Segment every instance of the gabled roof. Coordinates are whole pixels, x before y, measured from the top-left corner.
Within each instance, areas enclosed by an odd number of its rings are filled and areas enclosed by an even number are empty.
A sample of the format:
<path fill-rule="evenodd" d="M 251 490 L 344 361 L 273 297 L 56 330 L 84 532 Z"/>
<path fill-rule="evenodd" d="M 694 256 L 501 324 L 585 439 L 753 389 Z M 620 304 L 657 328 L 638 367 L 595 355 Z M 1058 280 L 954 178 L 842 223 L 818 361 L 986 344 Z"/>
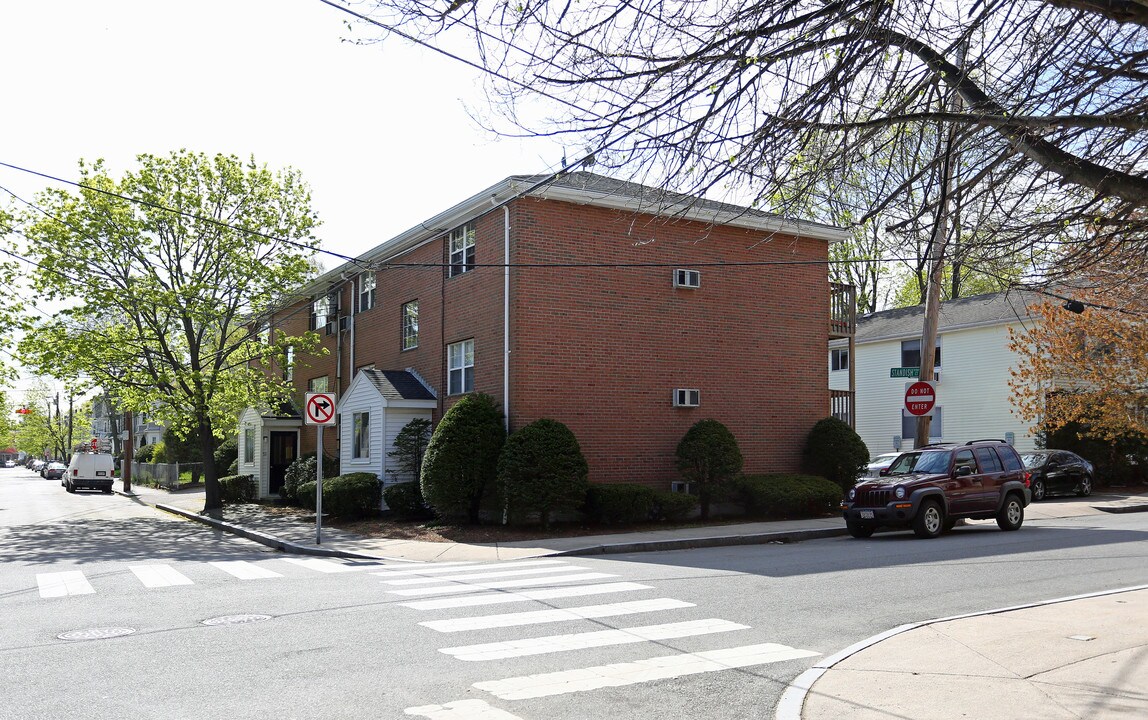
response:
<path fill-rule="evenodd" d="M 1028 308 L 1041 303 L 1046 298 L 1038 293 L 1012 290 L 1005 292 L 979 295 L 942 302 L 940 307 L 938 333 L 950 332 L 961 329 L 1011 324 L 1031 319 Z M 924 305 L 882 311 L 859 317 L 857 321 L 856 342 L 860 343 L 917 337 L 921 336 L 924 313 Z"/>
<path fill-rule="evenodd" d="M 365 369 L 360 371 L 374 386 L 382 396 L 390 400 L 436 400 L 435 394 L 413 373 L 406 370 L 389 370 Z"/>
<path fill-rule="evenodd" d="M 848 231 L 830 225 L 786 218 L 750 208 L 693 197 L 583 171 L 557 174 L 511 176 L 363 253 L 356 263 L 345 263 L 311 281 L 299 291 L 303 295 L 320 291 L 334 283 L 357 274 L 373 263 L 382 264 L 491 210 L 518 197 L 526 196 L 623 210 L 820 239 L 830 243 L 848 239 Z"/>

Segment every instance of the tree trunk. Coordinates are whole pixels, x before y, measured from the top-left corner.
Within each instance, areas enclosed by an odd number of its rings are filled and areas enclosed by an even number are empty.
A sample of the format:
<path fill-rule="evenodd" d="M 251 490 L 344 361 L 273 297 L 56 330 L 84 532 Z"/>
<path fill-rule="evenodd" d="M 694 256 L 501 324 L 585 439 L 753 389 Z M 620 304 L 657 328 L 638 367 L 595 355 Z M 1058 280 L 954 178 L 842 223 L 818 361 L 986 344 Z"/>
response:
<path fill-rule="evenodd" d="M 205 488 L 205 498 L 204 513 L 219 511 L 222 507 L 221 489 L 218 480 L 214 458 L 214 438 L 210 421 L 201 416 L 198 423 L 199 438 L 203 464 L 203 477 Z"/>

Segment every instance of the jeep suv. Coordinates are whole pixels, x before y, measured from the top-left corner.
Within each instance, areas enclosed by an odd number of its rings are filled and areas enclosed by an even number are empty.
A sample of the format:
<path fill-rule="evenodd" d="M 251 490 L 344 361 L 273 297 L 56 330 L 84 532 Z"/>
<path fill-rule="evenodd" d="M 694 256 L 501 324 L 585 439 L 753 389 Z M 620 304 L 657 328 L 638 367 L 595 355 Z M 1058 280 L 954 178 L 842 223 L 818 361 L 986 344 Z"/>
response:
<path fill-rule="evenodd" d="M 1023 523 L 1024 511 L 1031 498 L 1023 462 L 1014 448 L 1001 440 L 977 440 L 962 445 L 948 444 L 929 445 L 901 454 L 876 478 L 866 478 L 850 489 L 841 507 L 849 533 L 855 538 L 869 538 L 878 527 L 912 528 L 918 537 L 933 538 L 952 528 L 959 519 L 995 519 L 1002 530 L 1018 530 Z"/>

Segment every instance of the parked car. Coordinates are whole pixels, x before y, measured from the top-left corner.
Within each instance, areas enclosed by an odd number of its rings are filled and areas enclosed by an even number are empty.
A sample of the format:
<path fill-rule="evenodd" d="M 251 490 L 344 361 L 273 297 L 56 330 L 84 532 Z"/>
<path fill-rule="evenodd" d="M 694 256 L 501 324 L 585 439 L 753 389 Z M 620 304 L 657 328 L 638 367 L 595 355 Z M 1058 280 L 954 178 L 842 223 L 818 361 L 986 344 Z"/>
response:
<path fill-rule="evenodd" d="M 879 477 L 882 470 L 886 470 L 896 458 L 900 456 L 901 452 L 892 452 L 890 453 L 882 453 L 872 458 L 872 459 L 859 479 L 864 478 L 874 478 Z"/>
<path fill-rule="evenodd" d="M 42 477 L 49 479 L 61 479 L 67 470 L 67 465 L 60 462 L 51 462 L 44 466 L 41 472 Z"/>
<path fill-rule="evenodd" d="M 35 459 L 30 463 L 29 468 L 35 472 L 39 472 L 47 463 L 41 459 Z"/>
<path fill-rule="evenodd" d="M 952 528 L 959 519 L 995 519 L 1002 530 L 1020 529 L 1031 495 L 1026 483 L 1027 475 L 1022 461 L 1015 448 L 1000 440 L 978 440 L 961 445 L 949 444 L 934 444 L 903 453 L 877 478 L 863 480 L 849 490 L 841 507 L 848 531 L 855 538 L 869 538 L 878 527 L 911 528 L 918 537 L 933 538 Z"/>
<path fill-rule="evenodd" d="M 4 467 L 7 468 L 13 468 L 17 465 L 16 464 L 15 460 L 9 459 L 4 462 Z"/>
<path fill-rule="evenodd" d="M 1053 494 L 1074 493 L 1081 497 L 1091 495 L 1094 477 L 1094 467 L 1089 461 L 1072 452 L 1060 450 L 1047 449 L 1028 452 L 1023 455 L 1022 459 L 1029 474 L 1029 483 L 1033 501 L 1040 501 Z"/>

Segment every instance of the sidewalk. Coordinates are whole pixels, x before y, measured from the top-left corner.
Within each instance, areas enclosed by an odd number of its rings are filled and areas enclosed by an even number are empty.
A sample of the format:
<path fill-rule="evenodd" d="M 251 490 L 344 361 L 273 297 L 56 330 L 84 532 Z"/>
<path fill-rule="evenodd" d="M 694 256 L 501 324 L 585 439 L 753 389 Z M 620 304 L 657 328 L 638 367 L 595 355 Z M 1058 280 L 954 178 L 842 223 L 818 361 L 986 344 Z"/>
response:
<path fill-rule="evenodd" d="M 1102 720 L 1148 716 L 1148 585 L 902 626 L 880 634 L 826 658 L 798 677 L 782 696 L 775 720 L 996 720 Z M 746 523 L 737 525 L 488 544 L 439 543 L 365 538 L 331 528 L 322 529 L 322 544 L 316 544 L 315 526 L 266 512 L 256 505 L 226 506 L 218 520 L 200 515 L 204 502 L 203 489 L 174 492 L 138 487 L 132 499 L 294 553 L 405 562 L 492 561 L 541 556 L 585 555 L 790 541 L 846 534 L 838 517 L 795 521 Z M 1026 521 L 1045 520 L 1111 513 L 1148 511 L 1148 495 L 1107 493 L 1086 499 L 1053 500 L 1027 506 Z"/>

